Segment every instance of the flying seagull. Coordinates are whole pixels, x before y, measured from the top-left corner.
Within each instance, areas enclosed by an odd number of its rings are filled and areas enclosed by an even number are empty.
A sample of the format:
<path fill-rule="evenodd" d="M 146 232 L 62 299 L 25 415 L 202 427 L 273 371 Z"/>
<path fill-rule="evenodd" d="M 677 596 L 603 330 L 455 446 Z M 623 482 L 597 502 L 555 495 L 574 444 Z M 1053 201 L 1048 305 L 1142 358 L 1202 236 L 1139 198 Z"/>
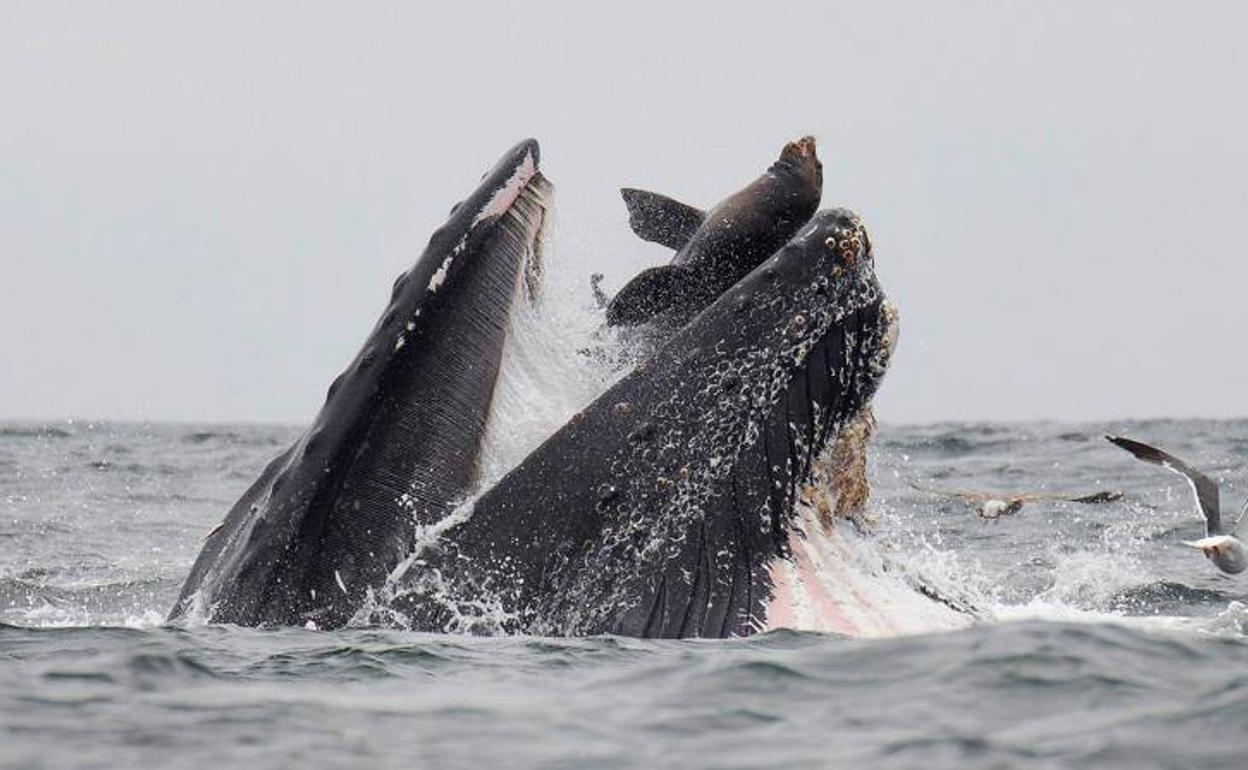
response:
<path fill-rule="evenodd" d="M 1046 501 L 1073 502 L 1087 504 L 1097 504 L 1115 501 L 1123 497 L 1123 493 L 1119 491 L 1102 491 L 1080 496 L 1057 493 L 1024 493 L 1010 494 L 995 492 L 954 491 L 923 487 L 912 482 L 908 482 L 912 488 L 927 493 L 959 500 L 973 506 L 980 517 L 990 521 L 995 521 L 1001 517 L 1017 513 L 1026 503 Z"/>
<path fill-rule="evenodd" d="M 1218 484 L 1181 460 L 1159 449 L 1128 438 L 1110 435 L 1106 437 L 1110 442 L 1134 455 L 1137 459 L 1166 468 L 1185 477 L 1194 492 L 1198 508 L 1203 515 L 1206 525 L 1206 537 L 1193 541 L 1183 541 L 1183 544 L 1200 550 L 1222 571 L 1229 574 L 1241 573 L 1248 564 L 1248 551 L 1243 543 L 1233 534 L 1225 534 L 1222 527 Z M 1238 530 L 1245 517 L 1242 511 L 1233 529 Z"/>

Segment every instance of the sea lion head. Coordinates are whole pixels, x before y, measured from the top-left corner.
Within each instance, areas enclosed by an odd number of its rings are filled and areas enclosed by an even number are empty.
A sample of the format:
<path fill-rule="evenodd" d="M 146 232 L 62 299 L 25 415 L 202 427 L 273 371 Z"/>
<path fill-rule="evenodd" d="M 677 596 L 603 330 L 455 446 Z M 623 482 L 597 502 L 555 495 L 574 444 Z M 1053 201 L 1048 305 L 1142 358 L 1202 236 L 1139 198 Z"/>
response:
<path fill-rule="evenodd" d="M 787 143 L 782 150 L 778 159 L 772 166 L 770 170 L 774 173 L 786 175 L 794 175 L 817 193 L 822 190 L 823 177 L 821 161 L 817 158 L 815 137 L 807 135 L 795 141 Z"/>

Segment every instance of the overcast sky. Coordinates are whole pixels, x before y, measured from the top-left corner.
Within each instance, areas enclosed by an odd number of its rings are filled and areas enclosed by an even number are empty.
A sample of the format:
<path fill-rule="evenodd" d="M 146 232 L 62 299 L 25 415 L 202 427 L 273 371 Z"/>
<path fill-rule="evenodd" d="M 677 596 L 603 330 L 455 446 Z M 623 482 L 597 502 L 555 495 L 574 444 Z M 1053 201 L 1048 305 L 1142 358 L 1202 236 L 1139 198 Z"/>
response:
<path fill-rule="evenodd" d="M 703 206 L 756 177 L 787 139 L 813 132 L 825 165 L 824 204 L 856 208 L 869 226 L 881 279 L 903 312 L 902 342 L 878 405 L 885 421 L 1248 415 L 1248 266 L 1248 100 L 1247 13 L 1230 3 L 743 3 L 581 3 L 115 3 L 0 2 L 0 417 L 305 421 L 315 412 L 332 377 L 349 360 L 383 308 L 393 276 L 410 264 L 447 211 L 514 140 L 531 135 L 542 140 L 544 169 L 557 185 L 560 270 L 605 271 L 612 286 L 667 255 L 632 238 L 616 190 L 623 184 L 653 188 Z"/>

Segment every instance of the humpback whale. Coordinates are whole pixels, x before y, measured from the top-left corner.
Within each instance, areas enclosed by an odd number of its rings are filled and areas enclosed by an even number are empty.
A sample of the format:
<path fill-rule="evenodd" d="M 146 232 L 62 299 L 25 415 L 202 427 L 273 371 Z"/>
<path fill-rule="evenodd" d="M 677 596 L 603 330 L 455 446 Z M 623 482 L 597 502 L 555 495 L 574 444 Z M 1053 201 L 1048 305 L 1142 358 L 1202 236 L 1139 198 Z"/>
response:
<path fill-rule="evenodd" d="M 780 248 L 812 217 L 821 202 L 822 166 L 816 155 L 814 138 L 808 136 L 787 144 L 774 164 L 762 176 L 705 212 L 667 197 L 642 190 L 626 188 L 621 191 L 629 212 L 631 227 L 640 238 L 677 250 L 670 264 L 645 270 L 628 282 L 607 305 L 607 322 L 613 326 L 635 326 L 651 322 L 677 329 Z"/>
<path fill-rule="evenodd" d="M 885 373 L 896 337 L 897 315 L 876 279 L 869 240 L 859 217 L 846 209 L 820 211 L 787 244 L 722 295 L 639 366 L 573 418 L 488 491 L 444 520 L 419 532 L 417 549 L 392 573 L 376 607 L 383 617 L 417 629 L 572 635 L 607 633 L 652 637 L 723 637 L 756 633 L 793 609 L 783 606 L 804 563 L 795 511 L 807 486 L 818 483 L 823 460 L 844 428 L 860 418 Z"/>
<path fill-rule="evenodd" d="M 322 410 L 304 434 L 265 469 L 207 540 L 170 615 L 173 620 L 197 611 L 212 621 L 251 625 L 305 625 L 336 628 L 350 620 L 372 588 L 382 586 L 390 569 L 408 555 L 418 523 L 442 519 L 470 490 L 512 306 L 536 287 L 541 233 L 552 188 L 540 172 L 538 142 L 529 139 L 513 147 L 485 176 L 474 192 L 454 208 L 412 268 L 396 279 L 388 306 L 351 364 L 332 384 Z"/>

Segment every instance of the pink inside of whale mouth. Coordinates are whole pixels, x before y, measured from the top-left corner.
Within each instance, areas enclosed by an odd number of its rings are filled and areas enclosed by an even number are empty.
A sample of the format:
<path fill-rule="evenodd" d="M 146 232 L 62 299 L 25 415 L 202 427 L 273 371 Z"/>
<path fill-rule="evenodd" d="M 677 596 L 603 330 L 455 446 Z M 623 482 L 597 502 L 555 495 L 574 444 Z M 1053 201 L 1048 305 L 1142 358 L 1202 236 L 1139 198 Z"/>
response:
<path fill-rule="evenodd" d="M 494 194 L 473 220 L 472 227 L 484 220 L 498 217 L 506 213 L 515 202 L 525 187 L 537 172 L 537 166 L 530 152 L 526 152 L 524 158 L 515 168 L 512 175 L 508 179 Z"/>

